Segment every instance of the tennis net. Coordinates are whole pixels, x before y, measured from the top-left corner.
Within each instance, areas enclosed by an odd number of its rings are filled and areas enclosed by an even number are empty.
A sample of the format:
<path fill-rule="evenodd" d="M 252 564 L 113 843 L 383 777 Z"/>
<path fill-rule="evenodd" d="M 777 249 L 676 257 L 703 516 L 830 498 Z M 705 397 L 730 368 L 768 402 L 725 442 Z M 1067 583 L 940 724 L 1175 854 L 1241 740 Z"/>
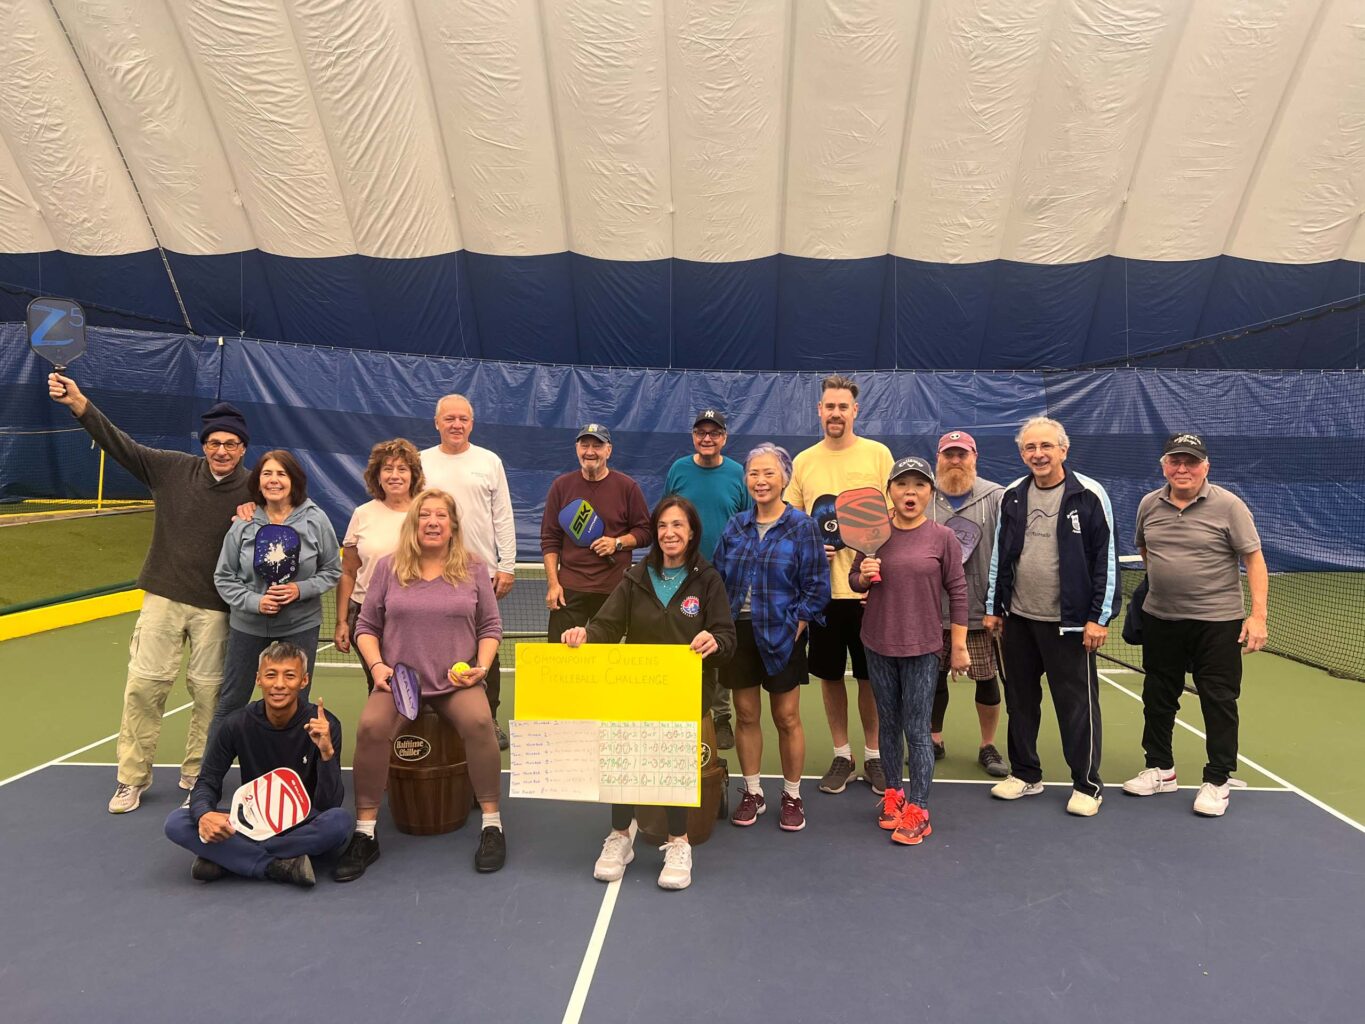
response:
<path fill-rule="evenodd" d="M 1337 677 L 1365 681 L 1365 624 L 1360 614 L 1365 605 L 1365 572 L 1345 571 L 1337 572 L 1272 572 L 1269 578 L 1269 636 L 1266 651 L 1324 670 Z M 1142 649 L 1123 642 L 1121 632 L 1131 596 L 1146 575 L 1140 555 L 1120 558 L 1124 602 L 1121 614 L 1110 624 L 1109 637 L 1099 654 L 1105 659 L 1136 670 L 1142 671 Z M 1250 607 L 1245 577 L 1243 577 L 1244 602 Z"/>

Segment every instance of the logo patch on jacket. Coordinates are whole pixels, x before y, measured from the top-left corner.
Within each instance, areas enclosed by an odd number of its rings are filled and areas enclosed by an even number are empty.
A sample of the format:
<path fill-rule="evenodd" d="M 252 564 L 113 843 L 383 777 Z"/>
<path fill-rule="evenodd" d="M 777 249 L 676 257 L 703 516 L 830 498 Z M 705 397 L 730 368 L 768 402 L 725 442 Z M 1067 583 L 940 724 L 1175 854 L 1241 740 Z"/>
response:
<path fill-rule="evenodd" d="M 699 614 L 700 608 L 700 602 L 698 597 L 694 596 L 686 596 L 681 603 L 681 610 L 684 615 L 691 617 L 695 617 Z"/>
<path fill-rule="evenodd" d="M 1078 511 L 1073 509 L 1068 514 L 1068 519 L 1072 527 L 1073 533 L 1078 534 L 1082 533 Z"/>

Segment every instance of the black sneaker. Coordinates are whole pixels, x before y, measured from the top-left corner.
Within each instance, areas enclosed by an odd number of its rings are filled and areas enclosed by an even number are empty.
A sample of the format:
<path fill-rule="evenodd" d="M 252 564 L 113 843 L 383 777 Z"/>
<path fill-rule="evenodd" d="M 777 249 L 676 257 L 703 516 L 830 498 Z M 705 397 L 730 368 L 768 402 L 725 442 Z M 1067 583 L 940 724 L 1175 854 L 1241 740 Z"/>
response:
<path fill-rule="evenodd" d="M 718 750 L 726 750 L 733 749 L 735 745 L 735 738 L 733 729 L 730 719 L 726 718 L 719 718 L 715 720 L 716 743 Z"/>
<path fill-rule="evenodd" d="M 489 873 L 498 871 L 504 866 L 506 858 L 506 841 L 502 829 L 489 825 L 482 830 L 481 838 L 474 859 L 476 870 L 481 873 Z"/>
<path fill-rule="evenodd" d="M 931 741 L 933 746 L 934 756 L 934 761 L 942 761 L 946 756 L 946 745 L 941 741 Z"/>
<path fill-rule="evenodd" d="M 310 888 L 315 885 L 315 875 L 310 858 L 306 854 L 291 858 L 271 860 L 266 869 L 266 877 L 273 881 Z"/>
<path fill-rule="evenodd" d="M 497 739 L 499 751 L 507 751 L 509 747 L 509 739 L 507 734 L 495 720 L 495 732 Z"/>
<path fill-rule="evenodd" d="M 996 747 L 992 744 L 988 744 L 980 748 L 978 755 L 978 761 L 989 776 L 1000 778 L 1008 777 L 1009 769 Z"/>
<path fill-rule="evenodd" d="M 347 882 L 360 878 L 371 864 L 380 857 L 379 845 L 376 838 L 355 832 L 333 870 L 333 879 L 338 882 Z"/>
<path fill-rule="evenodd" d="M 219 880 L 226 874 L 225 868 L 216 863 L 201 857 L 196 856 L 192 865 L 191 875 L 194 880 L 202 882 L 211 882 Z"/>

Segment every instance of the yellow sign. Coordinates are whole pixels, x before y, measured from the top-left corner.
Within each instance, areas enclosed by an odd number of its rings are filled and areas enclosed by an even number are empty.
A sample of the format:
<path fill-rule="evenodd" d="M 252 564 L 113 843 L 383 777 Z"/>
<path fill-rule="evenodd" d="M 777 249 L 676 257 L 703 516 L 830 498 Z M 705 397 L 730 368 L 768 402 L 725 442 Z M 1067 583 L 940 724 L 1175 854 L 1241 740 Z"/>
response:
<path fill-rule="evenodd" d="M 684 645 L 585 644 L 577 649 L 554 643 L 524 643 L 516 646 L 515 718 L 525 720 L 672 721 L 698 721 L 701 710 L 701 657 Z"/>

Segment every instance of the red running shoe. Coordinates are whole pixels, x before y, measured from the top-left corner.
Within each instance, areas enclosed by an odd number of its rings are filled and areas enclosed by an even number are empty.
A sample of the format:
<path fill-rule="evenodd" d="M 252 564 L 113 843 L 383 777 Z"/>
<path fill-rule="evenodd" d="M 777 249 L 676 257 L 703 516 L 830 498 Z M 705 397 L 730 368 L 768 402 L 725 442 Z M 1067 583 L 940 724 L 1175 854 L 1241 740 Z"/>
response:
<path fill-rule="evenodd" d="M 893 842 L 903 845 L 919 845 L 924 838 L 932 834 L 928 811 L 912 803 L 906 803 L 902 815 L 891 836 Z"/>
<path fill-rule="evenodd" d="M 883 794 L 878 822 L 880 828 L 884 830 L 894 830 L 898 825 L 903 813 L 905 805 L 903 789 L 888 789 Z"/>
<path fill-rule="evenodd" d="M 784 792 L 781 797 L 779 820 L 779 827 L 786 831 L 798 831 L 804 829 L 806 825 L 802 798 L 795 798 Z"/>
<path fill-rule="evenodd" d="M 766 812 L 766 804 L 764 796 L 760 793 L 751 793 L 746 790 L 741 794 L 741 799 L 731 816 L 731 824 L 742 827 L 746 827 L 754 824 L 759 816 Z"/>

